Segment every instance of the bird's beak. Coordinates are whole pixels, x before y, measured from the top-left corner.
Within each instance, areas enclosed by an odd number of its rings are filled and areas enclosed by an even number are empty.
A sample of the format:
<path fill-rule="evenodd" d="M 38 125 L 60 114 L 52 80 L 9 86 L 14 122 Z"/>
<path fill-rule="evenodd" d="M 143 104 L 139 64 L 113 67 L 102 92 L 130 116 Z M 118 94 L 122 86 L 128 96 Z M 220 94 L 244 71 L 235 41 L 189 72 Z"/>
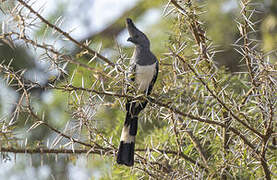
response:
<path fill-rule="evenodd" d="M 137 32 L 137 29 L 134 24 L 132 20 L 133 19 L 127 18 L 126 21 L 127 30 L 128 30 L 130 37 L 126 40 L 133 43 L 134 43 L 134 39 L 132 38 L 132 34 L 133 35 L 136 30 Z"/>
<path fill-rule="evenodd" d="M 133 42 L 133 38 L 131 37 L 130 36 L 127 40 L 127 41 L 132 42 Z"/>
<path fill-rule="evenodd" d="M 128 18 L 126 20 L 127 27 L 135 27 L 134 23 L 133 23 L 132 19 Z"/>

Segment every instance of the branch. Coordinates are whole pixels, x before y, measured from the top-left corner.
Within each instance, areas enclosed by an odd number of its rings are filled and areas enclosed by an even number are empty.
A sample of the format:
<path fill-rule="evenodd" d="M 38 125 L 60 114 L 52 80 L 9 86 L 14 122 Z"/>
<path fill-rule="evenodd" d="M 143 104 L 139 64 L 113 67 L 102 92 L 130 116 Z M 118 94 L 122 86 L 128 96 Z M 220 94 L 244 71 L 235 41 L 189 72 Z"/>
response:
<path fill-rule="evenodd" d="M 19 39 L 23 40 L 26 44 L 30 44 L 36 47 L 43 49 L 47 52 L 48 51 L 54 54 L 58 57 L 62 58 L 68 62 L 72 64 L 74 64 L 82 67 L 90 71 L 95 72 L 99 72 L 96 69 L 89 66 L 88 65 L 81 62 L 79 62 L 68 55 L 64 55 L 60 53 L 49 45 L 43 44 L 43 45 L 38 43 L 35 41 L 31 39 L 30 39 L 24 35 L 20 35 L 19 33 L 15 32 L 8 32 L 10 33 L 6 33 L 2 36 L 6 37 L 7 36 L 15 35 L 17 39 Z M 58 66 L 55 61 L 54 62 L 56 66 Z"/>
<path fill-rule="evenodd" d="M 71 36 L 70 37 L 69 33 L 65 32 L 58 27 L 48 21 L 44 18 L 30 6 L 25 2 L 22 0 L 17 0 L 18 2 L 28 9 L 29 9 L 29 11 L 36 15 L 40 20 L 51 28 L 55 30 L 61 34 L 75 44 L 80 48 L 83 49 L 87 50 L 89 53 L 101 59 L 105 62 L 113 67 L 115 67 L 115 64 L 105 57 L 93 50 L 88 46 L 83 43 L 78 42 L 78 41 Z"/>
<path fill-rule="evenodd" d="M 249 22 L 250 22 L 248 18 L 247 20 L 247 9 L 246 11 L 247 6 L 250 1 L 247 2 L 243 0 L 241 0 L 242 10 L 242 15 L 244 19 L 244 23 L 241 27 L 241 34 L 243 37 L 243 47 L 245 55 L 246 65 L 247 65 L 248 73 L 250 77 L 252 85 L 255 87 L 257 87 L 258 86 L 254 80 L 254 74 L 252 65 L 251 61 L 250 52 L 249 44 L 248 33 L 248 27 L 250 26 Z"/>
<path fill-rule="evenodd" d="M 261 156 L 260 161 L 264 171 L 266 179 L 268 180 L 271 179 L 271 173 L 268 166 L 266 158 L 266 152 L 268 149 L 268 142 L 273 133 L 273 127 L 272 129 L 273 124 L 273 120 L 274 114 L 273 109 L 273 105 L 271 102 L 269 106 L 270 119 L 267 125 L 266 124 L 265 136 L 263 140 L 261 152 Z"/>
<path fill-rule="evenodd" d="M 205 31 L 203 31 L 198 22 L 191 18 L 192 17 L 191 16 L 187 14 L 186 10 L 179 5 L 176 1 L 177 0 L 171 0 L 170 2 L 174 5 L 177 10 L 186 17 L 189 18 L 187 19 L 193 22 L 185 21 L 189 27 L 196 42 L 202 54 L 204 59 L 207 60 L 209 56 L 208 57 L 206 41 L 204 40 L 208 39 L 205 37 Z M 195 17 L 195 13 L 194 16 L 193 17 Z"/>
<path fill-rule="evenodd" d="M 195 165 L 197 164 L 202 168 L 206 170 L 204 171 L 208 171 L 208 168 L 196 161 L 188 156 L 181 152 L 172 151 L 170 150 L 154 149 L 136 149 L 136 151 L 143 151 L 147 152 L 145 151 L 157 152 L 157 151 L 161 153 L 170 154 L 182 157 L 183 158 L 191 163 Z"/>
<path fill-rule="evenodd" d="M 47 154 L 81 154 L 85 153 L 90 154 L 98 154 L 100 155 L 104 153 L 100 150 L 82 149 L 74 149 L 76 150 L 68 149 L 57 149 L 39 148 L 34 148 L 30 149 L 26 148 L 27 149 L 21 148 L 16 148 L 10 147 L 6 148 L 2 147 L 0 148 L 0 152 L 17 153 L 38 154 L 36 153 Z"/>
<path fill-rule="evenodd" d="M 265 137 L 263 135 L 255 129 L 253 128 L 243 121 L 237 116 L 231 110 L 218 96 L 214 93 L 204 81 L 198 74 L 191 65 L 186 62 L 182 57 L 177 54 L 176 54 L 173 52 L 172 52 L 174 55 L 175 56 L 185 64 L 189 67 L 190 70 L 194 73 L 196 77 L 204 86 L 215 99 L 231 114 L 231 116 L 243 125 L 253 132 L 261 138 Z"/>
<path fill-rule="evenodd" d="M 185 131 L 189 137 L 191 141 L 192 141 L 194 146 L 200 155 L 200 157 L 201 157 L 203 161 L 205 166 L 209 169 L 209 167 L 207 159 L 206 154 L 200 144 L 199 140 L 195 137 L 191 131 Z"/>
<path fill-rule="evenodd" d="M 252 143 L 248 141 L 246 137 L 237 130 L 236 129 L 231 127 L 227 127 L 226 124 L 219 122 L 211 120 L 205 119 L 188 114 L 184 113 L 176 108 L 171 106 L 171 105 L 163 103 L 159 101 L 156 101 L 154 98 L 150 97 L 146 97 L 146 98 L 142 96 L 137 97 L 133 97 L 128 95 L 123 94 L 119 94 L 107 92 L 96 91 L 96 90 L 78 87 L 75 87 L 71 85 L 68 85 L 64 87 L 45 87 L 51 89 L 56 89 L 66 91 L 77 91 L 75 90 L 90 92 L 95 93 L 100 95 L 104 95 L 116 97 L 122 97 L 138 99 L 147 100 L 152 103 L 157 105 L 161 107 L 164 107 L 170 110 L 175 113 L 180 115 L 184 117 L 187 117 L 193 120 L 197 120 L 197 121 L 206 123 L 216 125 L 227 128 L 235 134 L 239 136 L 244 142 L 246 144 L 253 150 L 258 157 L 260 152 L 259 151 Z"/>
<path fill-rule="evenodd" d="M 168 104 L 169 103 L 166 104 L 156 100 L 154 98 L 150 97 L 142 97 L 144 96 L 134 97 L 128 95 L 106 92 L 96 91 L 96 90 L 78 87 L 75 87 L 71 85 L 65 87 L 69 87 L 70 88 L 55 87 L 51 87 L 52 89 L 56 89 L 66 91 L 85 91 L 95 93 L 100 95 L 104 95 L 118 97 L 132 98 L 135 99 L 147 100 L 153 104 L 155 104 L 161 107 L 167 108 L 168 109 L 177 114 L 181 115 L 181 116 L 190 118 L 190 119 L 205 123 L 211 124 L 227 128 L 242 139 L 244 142 L 246 144 L 253 150 L 258 157 L 259 157 L 259 150 L 250 142 L 249 142 L 247 138 L 236 129 L 232 127 L 226 126 L 226 124 L 224 123 L 219 122 L 198 117 L 195 116 L 190 114 L 184 113 L 178 109 Z"/>
<path fill-rule="evenodd" d="M 43 121 L 33 112 L 29 102 L 27 102 L 28 109 L 30 114 L 37 120 L 36 124 L 37 123 L 40 125 L 44 125 L 53 131 L 57 133 L 75 143 L 76 143 L 89 147 L 95 151 L 94 146 L 90 144 L 80 141 L 61 132 L 53 127 L 47 123 Z M 95 150 L 98 152 L 110 152 L 111 155 L 112 153 L 113 152 L 117 150 L 114 148 L 104 148 L 97 144 L 98 143 L 92 142 L 101 150 Z M 196 161 L 195 161 L 189 157 L 181 153 L 180 156 L 194 164 L 197 164 Z M 155 150 L 163 153 L 173 154 L 177 155 L 178 153 L 174 151 L 160 150 Z M 161 164 L 157 162 L 149 162 L 152 163 L 157 164 L 162 167 L 166 169 L 168 169 L 165 167 Z M 207 170 L 204 165 L 199 164 L 200 167 L 205 169 L 207 172 Z M 150 149 L 143 149 L 145 150 L 140 149 L 135 151 L 147 151 Z M 146 162 L 147 160 L 137 154 L 138 157 L 142 159 Z M 151 151 L 154 151 L 154 149 L 151 149 Z M 105 94 L 107 94 L 106 92 Z M 37 151 L 39 151 L 38 149 Z"/>

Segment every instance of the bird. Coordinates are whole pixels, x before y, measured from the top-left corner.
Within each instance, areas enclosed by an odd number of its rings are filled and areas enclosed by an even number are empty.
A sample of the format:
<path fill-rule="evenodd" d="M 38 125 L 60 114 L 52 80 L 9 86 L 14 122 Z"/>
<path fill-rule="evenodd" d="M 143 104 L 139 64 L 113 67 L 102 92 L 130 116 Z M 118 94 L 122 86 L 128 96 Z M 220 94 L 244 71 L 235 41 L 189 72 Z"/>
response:
<path fill-rule="evenodd" d="M 133 55 L 130 61 L 130 64 L 129 81 L 134 85 L 132 86 L 129 84 L 127 88 L 127 92 L 130 91 L 135 90 L 136 93 L 142 93 L 149 97 L 157 78 L 159 69 L 159 64 L 157 59 L 155 55 L 151 52 L 150 47 L 150 42 L 146 35 L 136 27 L 131 18 L 126 18 L 126 25 L 128 32 L 130 36 L 127 40 L 135 45 Z M 147 104 L 147 100 L 135 100 L 131 98 L 127 98 L 126 107 L 126 115 L 125 120 L 120 139 L 120 143 L 117 156 L 117 163 L 123 165 L 130 166 L 134 166 L 135 137 L 137 133 L 138 125 L 138 116 L 141 111 L 145 108 Z"/>

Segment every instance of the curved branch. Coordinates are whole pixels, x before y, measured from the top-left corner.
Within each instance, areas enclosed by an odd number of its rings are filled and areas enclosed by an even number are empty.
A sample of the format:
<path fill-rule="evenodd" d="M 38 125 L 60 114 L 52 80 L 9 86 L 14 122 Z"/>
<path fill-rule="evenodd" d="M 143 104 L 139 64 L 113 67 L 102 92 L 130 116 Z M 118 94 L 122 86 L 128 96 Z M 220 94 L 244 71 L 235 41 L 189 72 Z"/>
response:
<path fill-rule="evenodd" d="M 83 43 L 81 43 L 75 39 L 66 32 L 62 30 L 58 27 L 48 21 L 44 18 L 30 6 L 25 2 L 22 0 L 17 0 L 18 2 L 28 9 L 29 9 L 29 11 L 37 16 L 40 20 L 51 28 L 55 30 L 61 34 L 75 44 L 80 48 L 83 49 L 87 50 L 89 53 L 99 58 L 108 64 L 113 67 L 115 67 L 115 64 L 105 57 L 93 50 L 88 46 Z"/>
<path fill-rule="evenodd" d="M 20 153 L 35 154 L 39 153 L 48 154 L 81 154 L 85 153 L 90 154 L 99 154 L 99 155 L 103 154 L 103 152 L 99 150 L 81 149 L 74 149 L 76 150 L 68 149 L 57 149 L 39 148 L 31 148 L 33 149 L 25 148 L 27 149 L 21 148 L 16 148 L 10 147 L 6 148 L 2 147 L 0 149 L 1 152 L 16 153 Z"/>
<path fill-rule="evenodd" d="M 181 116 L 190 118 L 190 119 L 202 122 L 219 126 L 226 128 L 227 128 L 242 139 L 244 142 L 246 144 L 254 151 L 258 158 L 260 152 L 247 138 L 236 129 L 227 125 L 223 123 L 211 120 L 200 118 L 202 117 L 197 117 L 193 115 L 185 113 L 184 113 L 178 109 L 168 104 L 163 103 L 154 99 L 155 98 L 149 97 L 145 97 L 141 96 L 137 97 L 133 97 L 125 94 L 121 94 L 106 92 L 97 91 L 92 89 L 77 87 L 71 86 L 73 85 L 67 85 L 69 86 L 61 87 L 49 87 L 50 89 L 54 89 L 66 91 L 83 91 L 95 93 L 100 95 L 104 95 L 118 97 L 122 97 L 138 99 L 145 99 L 154 104 L 158 105 L 158 106 L 166 108 L 177 114 L 181 115 Z"/>
<path fill-rule="evenodd" d="M 194 73 L 196 77 L 204 86 L 215 99 L 231 114 L 231 116 L 247 128 L 253 132 L 261 138 L 265 137 L 263 135 L 255 129 L 251 127 L 243 121 L 237 116 L 231 110 L 218 96 L 214 93 L 204 81 L 197 73 L 191 65 L 187 63 L 186 62 L 182 57 L 177 54 L 174 53 L 174 57 L 175 56 L 185 64 L 189 67 L 190 70 Z"/>

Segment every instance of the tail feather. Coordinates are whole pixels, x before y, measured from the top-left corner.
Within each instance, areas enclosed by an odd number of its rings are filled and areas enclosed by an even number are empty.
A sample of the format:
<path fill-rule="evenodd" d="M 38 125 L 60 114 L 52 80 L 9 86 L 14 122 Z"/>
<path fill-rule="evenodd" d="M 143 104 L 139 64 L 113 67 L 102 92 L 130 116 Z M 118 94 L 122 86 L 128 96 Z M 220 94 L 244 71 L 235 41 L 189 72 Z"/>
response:
<path fill-rule="evenodd" d="M 117 163 L 119 164 L 123 164 L 127 166 L 133 166 L 134 162 L 134 157 L 135 141 L 135 137 L 137 133 L 138 119 L 138 117 L 133 117 L 128 114 L 130 113 L 127 113 L 123 129 L 122 130 L 121 138 L 120 140 L 120 144 L 117 156 Z"/>
<path fill-rule="evenodd" d="M 134 142 L 128 143 L 124 143 L 124 141 L 121 141 L 120 144 L 118 153 L 117 158 L 117 163 L 119 164 L 123 164 L 127 166 L 133 166 L 134 162 L 134 150 L 135 144 Z"/>
<path fill-rule="evenodd" d="M 132 117 L 127 114 L 126 119 L 124 125 L 124 126 L 128 126 L 128 125 L 130 126 L 129 130 L 129 134 L 132 136 L 136 136 L 137 132 L 138 122 L 138 117 Z M 128 121 L 129 121 L 129 123 L 125 123 Z"/>

